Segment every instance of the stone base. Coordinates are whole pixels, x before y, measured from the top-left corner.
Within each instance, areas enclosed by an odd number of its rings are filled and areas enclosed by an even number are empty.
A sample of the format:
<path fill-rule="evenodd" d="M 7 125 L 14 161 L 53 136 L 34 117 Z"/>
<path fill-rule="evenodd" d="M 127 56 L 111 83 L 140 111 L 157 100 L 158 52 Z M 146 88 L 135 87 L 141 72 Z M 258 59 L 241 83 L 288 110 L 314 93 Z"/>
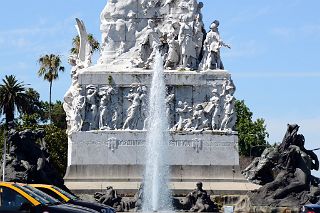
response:
<path fill-rule="evenodd" d="M 137 182 L 141 182 L 143 178 L 144 170 L 144 165 L 71 165 L 67 168 L 67 172 L 65 177 L 65 181 L 70 182 Z M 208 182 L 234 181 L 241 182 L 247 182 L 240 173 L 239 167 L 229 166 L 219 166 L 209 165 L 205 166 L 187 165 L 171 165 L 170 168 L 171 182 L 195 182 L 199 181 Z"/>
<path fill-rule="evenodd" d="M 66 185 L 73 193 L 78 194 L 87 194 L 92 195 L 96 192 L 104 192 L 107 186 L 112 186 L 120 195 L 132 197 L 137 191 L 141 183 L 142 182 L 138 182 L 100 181 L 94 181 L 90 182 L 82 181 L 73 181 L 67 180 Z M 241 180 L 213 180 L 209 182 L 203 182 L 203 186 L 205 190 L 207 190 L 210 195 L 221 195 L 219 196 L 228 195 L 246 195 L 249 191 L 254 190 L 259 188 L 261 186 L 246 182 L 245 180 Z M 169 188 L 171 189 L 174 196 L 185 196 L 191 191 L 195 189 L 196 182 L 169 182 Z"/>
<path fill-rule="evenodd" d="M 66 184 L 70 189 L 79 190 L 85 190 L 84 186 L 88 186 L 87 190 L 98 190 L 104 188 L 108 185 L 113 185 L 116 189 L 126 193 L 136 192 L 143 178 L 145 158 L 145 145 L 146 131 L 122 131 L 100 131 L 80 132 L 74 133 L 69 136 L 69 148 L 68 167 L 65 179 Z M 175 193 L 183 193 L 192 190 L 195 186 L 196 182 L 201 181 L 212 185 L 211 191 L 216 189 L 212 184 L 227 183 L 237 183 L 242 184 L 245 191 L 247 182 L 241 175 L 239 167 L 238 140 L 236 132 L 207 131 L 200 132 L 170 132 L 171 137 L 168 144 L 170 148 L 167 157 L 169 158 L 171 183 Z M 226 187 L 224 191 L 231 191 L 234 189 Z"/>

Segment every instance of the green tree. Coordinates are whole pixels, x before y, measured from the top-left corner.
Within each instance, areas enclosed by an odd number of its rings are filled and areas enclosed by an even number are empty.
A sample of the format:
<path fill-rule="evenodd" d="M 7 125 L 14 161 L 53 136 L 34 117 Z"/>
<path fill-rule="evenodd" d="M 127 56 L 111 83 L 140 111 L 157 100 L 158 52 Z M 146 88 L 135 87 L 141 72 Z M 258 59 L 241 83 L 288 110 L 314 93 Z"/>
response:
<path fill-rule="evenodd" d="M 61 129 L 62 129 L 66 130 L 67 126 L 66 118 L 66 114 L 63 108 L 63 103 L 60 101 L 56 101 L 52 108 L 52 121 L 54 125 Z"/>
<path fill-rule="evenodd" d="M 28 111 L 27 109 L 27 113 L 31 114 L 36 113 L 40 113 L 42 109 L 41 109 L 42 107 L 40 99 L 40 95 L 37 91 L 32 88 L 28 88 L 26 91 L 26 93 L 30 99 L 30 105 Z"/>
<path fill-rule="evenodd" d="M 9 122 L 13 121 L 15 117 L 15 113 L 16 109 L 19 113 L 28 112 L 29 109 L 30 111 L 31 105 L 31 97 L 26 93 L 26 89 L 24 83 L 22 82 L 18 82 L 18 81 L 15 76 L 12 75 L 8 76 L 6 75 L 4 79 L 2 80 L 3 82 L 4 83 L 0 85 L 0 110 L 1 114 L 5 114 L 6 124 Z"/>
<path fill-rule="evenodd" d="M 66 116 L 65 112 L 63 108 L 63 103 L 60 101 L 56 101 L 56 102 L 51 104 L 51 120 L 52 124 L 59 128 L 64 129 L 68 128 L 67 127 Z M 40 121 L 44 122 L 44 121 L 48 120 L 49 116 L 49 104 L 50 103 L 41 101 L 41 109 L 39 113 L 38 114 L 40 117 Z"/>
<path fill-rule="evenodd" d="M 261 154 L 264 149 L 269 146 L 268 142 L 266 140 L 269 136 L 268 132 L 266 131 L 266 127 L 264 119 L 260 118 L 255 121 L 252 120 L 253 113 L 250 110 L 245 104 L 244 100 L 237 100 L 235 106 L 237 114 L 236 131 L 238 131 L 239 141 L 239 149 L 240 155 L 248 156 L 253 155 L 257 156 Z"/>
<path fill-rule="evenodd" d="M 46 135 L 44 139 L 50 155 L 50 160 L 53 164 L 60 174 L 62 176 L 65 174 L 67 165 L 67 158 L 68 140 L 67 136 L 66 131 L 65 129 L 61 129 L 53 125 L 46 125 L 45 128 Z"/>
<path fill-rule="evenodd" d="M 70 51 L 72 55 L 73 54 L 77 54 L 76 55 L 79 53 L 80 43 L 80 39 L 79 35 L 78 35 L 74 37 L 72 41 L 72 46 L 73 46 Z M 98 41 L 94 38 L 92 34 L 88 34 L 88 40 L 90 45 L 92 49 L 92 53 L 99 50 L 100 49 L 100 45 Z"/>
<path fill-rule="evenodd" d="M 51 104 L 52 86 L 52 82 L 57 79 L 58 79 L 59 75 L 59 71 L 63 72 L 66 69 L 62 66 L 61 65 L 62 63 L 59 55 L 49 54 L 51 55 L 45 55 L 41 57 L 40 57 L 38 61 L 40 65 L 40 70 L 39 68 L 38 73 L 39 77 L 43 77 L 43 79 L 49 82 L 49 120 L 51 123 Z"/>

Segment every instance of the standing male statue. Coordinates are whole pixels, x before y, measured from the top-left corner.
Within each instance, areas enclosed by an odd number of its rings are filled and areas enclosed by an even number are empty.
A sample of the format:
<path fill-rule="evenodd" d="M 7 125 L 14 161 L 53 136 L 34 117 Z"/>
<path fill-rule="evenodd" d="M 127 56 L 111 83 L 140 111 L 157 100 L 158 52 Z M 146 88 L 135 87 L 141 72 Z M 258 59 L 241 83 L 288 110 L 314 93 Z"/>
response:
<path fill-rule="evenodd" d="M 218 28 L 220 22 L 216 20 L 211 24 L 210 29 L 212 29 L 208 33 L 204 42 L 204 48 L 203 46 L 204 54 L 202 61 L 200 65 L 200 69 L 204 70 L 211 69 L 224 69 L 223 63 L 222 63 L 220 55 L 220 48 L 223 47 L 231 48 L 230 46 L 226 44 L 221 40 Z"/>

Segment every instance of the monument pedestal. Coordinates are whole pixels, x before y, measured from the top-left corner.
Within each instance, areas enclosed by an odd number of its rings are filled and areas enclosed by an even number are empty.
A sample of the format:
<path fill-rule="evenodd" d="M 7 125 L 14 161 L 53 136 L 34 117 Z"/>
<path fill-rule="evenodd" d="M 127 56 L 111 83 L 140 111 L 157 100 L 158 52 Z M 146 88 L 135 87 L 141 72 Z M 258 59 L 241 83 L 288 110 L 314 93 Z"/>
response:
<path fill-rule="evenodd" d="M 146 131 L 135 131 L 116 130 L 112 131 L 99 131 L 79 132 L 71 134 L 69 138 L 69 148 L 68 169 L 65 178 L 66 185 L 71 189 L 79 193 L 90 193 L 104 189 L 107 185 L 112 185 L 118 192 L 128 194 L 134 193 L 138 188 L 143 179 L 145 158 L 145 145 Z M 238 138 L 236 133 L 224 134 L 218 131 L 204 131 L 200 132 L 171 132 L 171 139 L 168 143 L 170 160 L 170 186 L 176 195 L 186 193 L 194 188 L 196 182 L 202 181 L 208 190 L 212 190 L 217 194 L 229 193 L 244 194 L 245 192 L 257 188 L 252 184 L 248 184 L 241 174 L 239 169 Z"/>
<path fill-rule="evenodd" d="M 108 109 L 108 116 L 117 119 L 107 120 L 104 127 L 97 130 L 92 129 L 93 114 L 89 115 L 93 108 L 100 112 L 100 123 L 102 110 L 93 104 L 89 104 L 85 111 L 84 119 L 81 131 L 74 131 L 69 133 L 68 156 L 68 167 L 65 180 L 67 186 L 75 190 L 79 187 L 88 186 L 87 190 L 98 190 L 101 186 L 112 185 L 118 190 L 125 192 L 133 192 L 137 190 L 144 174 L 146 132 L 144 128 L 146 116 L 146 109 L 144 104 L 147 104 L 148 89 L 141 90 L 142 87 L 149 88 L 152 76 L 150 71 L 139 69 L 128 71 L 112 71 L 113 68 L 100 65 L 81 70 L 77 79 L 83 92 L 93 88 L 101 94 L 108 88 L 112 88 L 112 92 L 105 107 Z M 231 118 L 226 115 L 225 93 L 229 86 L 234 90 L 230 74 L 223 70 L 210 70 L 205 72 L 183 71 L 165 71 L 165 79 L 168 90 L 168 95 L 172 94 L 174 98 L 166 104 L 170 122 L 170 141 L 168 141 L 170 160 L 169 158 L 171 187 L 177 192 L 183 192 L 192 189 L 198 181 L 206 182 L 212 186 L 223 182 L 226 192 L 230 182 L 246 184 L 246 182 L 240 173 L 239 165 L 238 138 L 237 133 L 226 127 Z M 133 94 L 138 94 L 140 104 L 134 112 L 130 110 L 133 104 L 128 97 Z M 138 114 L 136 120 L 130 123 L 129 117 L 134 113 Z M 188 109 L 183 115 L 177 112 Z M 200 109 L 194 106 L 201 105 Z M 84 93 L 83 97 L 89 98 Z"/>

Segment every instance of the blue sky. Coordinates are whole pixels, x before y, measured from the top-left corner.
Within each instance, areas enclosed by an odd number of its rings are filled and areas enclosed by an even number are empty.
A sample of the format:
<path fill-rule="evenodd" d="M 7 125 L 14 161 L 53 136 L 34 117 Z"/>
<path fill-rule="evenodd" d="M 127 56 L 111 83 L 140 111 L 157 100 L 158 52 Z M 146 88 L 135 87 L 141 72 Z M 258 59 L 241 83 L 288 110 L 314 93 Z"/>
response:
<path fill-rule="evenodd" d="M 265 119 L 270 136 L 269 141 L 272 143 L 281 141 L 285 131 L 287 123 L 297 123 L 301 126 L 300 133 L 304 134 L 308 148 L 320 148 L 319 138 L 320 126 L 320 96 L 318 87 L 320 83 L 320 61 L 319 57 L 320 39 L 320 19 L 319 12 L 320 0 L 258 0 L 225 0 L 221 1 L 203 0 L 205 6 L 203 10 L 204 20 L 206 29 L 214 19 L 220 20 L 220 32 L 224 41 L 232 46 L 231 50 L 227 49 L 222 51 L 222 58 L 226 69 L 232 73 L 233 79 L 237 87 L 236 98 L 244 99 L 256 118 L 261 117 Z M 61 100 L 70 83 L 69 67 L 67 61 L 68 52 L 71 47 L 71 40 L 76 33 L 74 17 L 78 17 L 84 20 L 88 31 L 100 41 L 99 22 L 99 15 L 107 1 L 99 0 L 82 1 L 76 0 L 65 0 L 46 1 L 32 0 L 24 1 L 13 0 L 2 2 L 0 10 L 0 79 L 9 74 L 15 74 L 19 80 L 29 84 L 41 93 L 41 99 L 48 100 L 48 83 L 37 77 L 37 71 L 39 66 L 36 61 L 41 55 L 50 53 L 61 54 L 67 72 L 60 75 L 60 79 L 53 84 L 53 100 Z"/>

